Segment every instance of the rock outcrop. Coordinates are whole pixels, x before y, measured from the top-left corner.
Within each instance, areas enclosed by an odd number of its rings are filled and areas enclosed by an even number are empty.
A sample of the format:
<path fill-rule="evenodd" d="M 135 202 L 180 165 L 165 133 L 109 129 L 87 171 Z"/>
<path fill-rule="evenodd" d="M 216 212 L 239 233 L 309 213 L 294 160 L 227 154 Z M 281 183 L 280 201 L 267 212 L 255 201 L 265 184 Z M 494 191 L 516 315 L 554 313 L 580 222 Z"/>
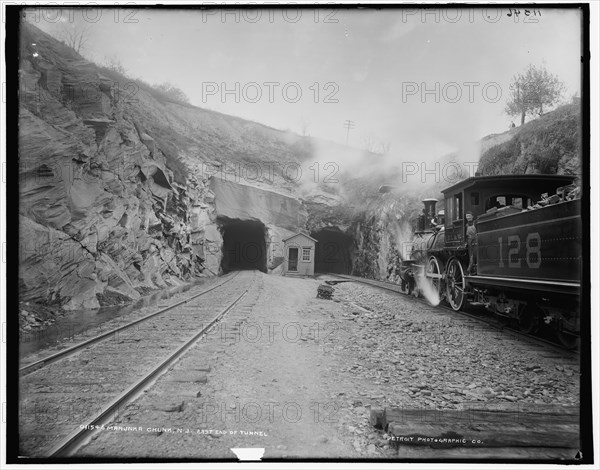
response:
<path fill-rule="evenodd" d="M 177 185 L 165 156 L 136 116 L 143 113 L 144 104 L 152 103 L 152 97 L 140 94 L 135 103 L 122 99 L 122 85 L 103 76 L 95 65 L 84 60 L 72 50 L 24 22 L 21 38 L 20 88 L 21 104 L 19 119 L 20 236 L 21 244 L 19 280 L 21 301 L 61 306 L 66 309 L 99 307 L 98 296 L 112 292 L 135 300 L 143 289 L 166 287 L 203 274 L 205 231 L 211 220 L 210 201 L 213 197 L 205 180 L 190 176 L 184 185 Z"/>
<path fill-rule="evenodd" d="M 352 226 L 352 234 L 356 242 L 356 256 L 353 266 L 353 271 L 365 277 L 393 282 L 399 282 L 400 264 L 408 246 L 411 242 L 415 228 L 414 223 L 421 210 L 421 196 L 404 194 L 400 195 L 384 194 L 372 200 L 365 210 L 358 214 Z"/>
<path fill-rule="evenodd" d="M 310 155 L 310 142 L 299 136 L 241 119 L 169 100 L 149 86 L 92 63 L 26 21 L 21 28 L 20 59 L 19 161 L 20 197 L 20 301 L 68 309 L 93 308 L 110 297 L 137 299 L 141 292 L 184 282 L 196 276 L 214 275 L 220 271 L 222 238 L 218 217 L 235 217 L 261 220 L 268 227 L 268 238 L 277 241 L 304 228 L 307 216 L 304 206 L 293 194 L 296 183 L 281 172 L 258 171 L 249 185 L 225 186 L 210 182 L 247 169 L 266 168 L 273 162 L 296 162 Z M 282 257 L 270 249 L 270 255 Z"/>
<path fill-rule="evenodd" d="M 247 185 L 224 180 L 214 177 L 209 185 L 215 196 L 215 212 L 218 217 L 226 217 L 231 219 L 250 220 L 258 220 L 269 226 L 277 226 L 293 232 L 306 225 L 308 214 L 302 202 L 298 199 L 285 194 L 266 190 Z"/>

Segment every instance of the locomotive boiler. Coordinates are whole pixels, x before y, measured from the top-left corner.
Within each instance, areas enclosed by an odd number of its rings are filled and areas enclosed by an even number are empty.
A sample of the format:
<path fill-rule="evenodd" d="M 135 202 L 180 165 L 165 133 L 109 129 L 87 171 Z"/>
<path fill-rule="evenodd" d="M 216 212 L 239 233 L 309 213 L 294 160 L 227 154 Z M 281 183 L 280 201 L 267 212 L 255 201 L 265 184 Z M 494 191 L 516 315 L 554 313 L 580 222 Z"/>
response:
<path fill-rule="evenodd" d="M 579 188 L 574 185 L 574 177 L 565 175 L 506 175 L 502 176 L 474 176 L 442 190 L 444 209 L 436 214 L 436 199 L 427 199 L 415 233 L 410 257 L 404 260 L 401 268 L 402 282 L 408 291 L 418 293 L 423 282 L 455 310 L 459 310 L 467 304 L 482 305 L 489 311 L 529 333 L 533 333 L 545 324 L 554 330 L 562 343 L 572 348 L 579 337 L 579 304 L 582 263 L 581 255 L 582 229 Z M 468 214 L 472 215 L 475 224 L 469 229 Z"/>

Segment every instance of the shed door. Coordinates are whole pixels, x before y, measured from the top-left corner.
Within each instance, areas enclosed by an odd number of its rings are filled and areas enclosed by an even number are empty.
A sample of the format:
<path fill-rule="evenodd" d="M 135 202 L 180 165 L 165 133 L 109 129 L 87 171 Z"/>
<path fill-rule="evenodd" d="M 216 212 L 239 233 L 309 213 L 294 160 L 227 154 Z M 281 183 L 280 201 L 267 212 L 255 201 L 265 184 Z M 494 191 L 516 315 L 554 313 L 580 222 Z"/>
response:
<path fill-rule="evenodd" d="M 291 271 L 298 271 L 298 248 L 289 247 L 288 258 L 288 270 Z"/>

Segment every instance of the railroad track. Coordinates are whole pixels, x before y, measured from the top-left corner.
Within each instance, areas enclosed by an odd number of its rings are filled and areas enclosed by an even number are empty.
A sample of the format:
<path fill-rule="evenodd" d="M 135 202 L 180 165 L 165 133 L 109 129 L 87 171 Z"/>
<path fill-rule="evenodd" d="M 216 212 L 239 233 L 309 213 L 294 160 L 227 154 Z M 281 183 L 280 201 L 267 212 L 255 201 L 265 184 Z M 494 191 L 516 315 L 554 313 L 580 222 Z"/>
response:
<path fill-rule="evenodd" d="M 486 324 L 489 328 L 500 331 L 509 330 L 510 334 L 533 343 L 550 348 L 559 353 L 572 356 L 580 354 L 578 350 L 568 349 L 561 345 L 546 339 L 516 330 L 505 325 L 488 317 L 467 312 L 463 310 L 456 311 L 451 308 L 441 304 L 437 306 L 432 306 L 424 299 L 418 298 L 403 291 L 399 285 L 384 281 L 371 280 L 355 276 L 328 273 L 328 275 L 339 277 L 346 280 L 355 281 L 397 293 L 409 298 L 417 302 L 427 305 L 432 311 L 441 310 L 454 314 L 458 314 L 476 321 L 482 323 Z"/>
<path fill-rule="evenodd" d="M 256 279 L 255 271 L 244 271 L 226 281 L 185 299 L 159 311 L 37 362 L 26 367 L 19 384 L 19 454 L 26 457 L 56 457 L 70 455 L 100 426 L 114 419 L 125 406 L 146 390 L 205 334 L 243 299 Z M 231 283 L 234 278 L 239 282 Z"/>
<path fill-rule="evenodd" d="M 64 358 L 77 353 L 83 349 L 93 344 L 116 336 L 128 329 L 132 327 L 187 303 L 216 289 L 229 282 L 239 275 L 238 271 L 224 281 L 216 285 L 197 293 L 191 295 L 182 300 L 162 308 L 157 311 L 140 318 L 132 321 L 120 326 L 106 331 L 87 340 L 78 343 L 70 347 L 66 347 L 58 352 L 49 355 L 43 358 L 32 362 L 26 363 L 19 368 L 19 374 L 22 376 L 30 373 L 38 369 Z"/>

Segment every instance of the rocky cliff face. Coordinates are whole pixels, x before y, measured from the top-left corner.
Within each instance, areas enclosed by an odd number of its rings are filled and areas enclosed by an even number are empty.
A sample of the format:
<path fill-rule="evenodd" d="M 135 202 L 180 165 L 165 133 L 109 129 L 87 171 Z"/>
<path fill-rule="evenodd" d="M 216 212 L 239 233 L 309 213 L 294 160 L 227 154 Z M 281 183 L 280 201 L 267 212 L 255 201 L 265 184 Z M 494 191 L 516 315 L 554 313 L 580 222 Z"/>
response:
<path fill-rule="evenodd" d="M 221 254 L 207 246 L 221 243 L 214 195 L 209 182 L 224 170 L 223 162 L 255 161 L 256 154 L 262 159 L 292 158 L 302 154 L 302 145 L 295 146 L 300 139 L 255 123 L 173 103 L 161 101 L 148 90 L 98 67 L 31 25 L 23 23 L 21 36 L 19 140 L 20 216 L 20 292 L 22 301 L 59 306 L 66 309 L 93 308 L 114 299 L 135 299 L 147 290 L 169 286 L 200 276 L 218 272 Z M 276 183 L 260 174 L 255 184 L 278 184 L 289 192 L 290 182 L 281 177 Z M 297 230 L 306 219 L 299 218 L 299 225 L 285 228 Z M 259 203 L 251 217 L 260 217 Z"/>
<path fill-rule="evenodd" d="M 20 176 L 20 238 L 21 242 L 20 277 L 22 300 L 61 305 L 68 309 L 98 306 L 102 296 L 112 293 L 132 299 L 139 297 L 144 288 L 163 287 L 201 272 L 201 252 L 191 245 L 192 226 L 186 214 L 202 201 L 208 191 L 201 182 L 178 188 L 172 184 L 172 172 L 165 167 L 165 158 L 149 145 L 151 140 L 136 127 L 126 112 L 126 104 L 118 99 L 110 82 L 97 73 L 94 67 L 67 49 L 56 51 L 57 44 L 37 31 L 25 28 L 23 34 L 21 48 L 21 96 L 19 148 Z"/>
<path fill-rule="evenodd" d="M 400 282 L 400 267 L 402 259 L 407 256 L 407 251 L 413 239 L 413 233 L 416 228 L 414 224 L 421 211 L 422 205 L 421 200 L 425 197 L 436 196 L 436 189 L 430 189 L 422 194 L 383 194 L 372 200 L 366 208 L 355 219 L 351 228 L 353 236 L 356 241 L 356 257 L 353 264 L 353 271 L 365 277 L 393 282 Z"/>

